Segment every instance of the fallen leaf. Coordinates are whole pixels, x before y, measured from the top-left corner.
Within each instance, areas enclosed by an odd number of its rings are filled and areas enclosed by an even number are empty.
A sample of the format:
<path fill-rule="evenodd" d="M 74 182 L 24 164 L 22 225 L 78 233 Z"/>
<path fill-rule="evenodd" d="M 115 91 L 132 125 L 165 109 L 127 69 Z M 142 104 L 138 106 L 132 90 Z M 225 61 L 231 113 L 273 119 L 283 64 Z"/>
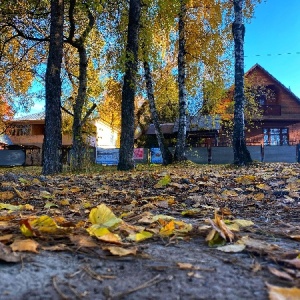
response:
<path fill-rule="evenodd" d="M 135 234 L 130 234 L 127 238 L 128 240 L 138 242 L 151 238 L 153 235 L 153 234 L 147 231 L 143 231 Z"/>
<path fill-rule="evenodd" d="M 136 255 L 137 251 L 137 249 L 136 247 L 132 248 L 125 248 L 113 246 L 108 246 L 110 247 L 104 247 L 101 249 L 109 251 L 112 254 L 117 256 L 121 256 Z"/>
<path fill-rule="evenodd" d="M 90 227 L 86 229 L 89 234 L 96 237 L 100 240 L 113 243 L 121 243 L 121 239 L 120 236 L 109 231 L 109 229 L 105 227 L 99 227 L 99 225 L 95 224 Z"/>
<path fill-rule="evenodd" d="M 249 236 L 244 236 L 238 241 L 237 242 L 237 243 L 241 243 L 246 245 L 248 247 L 253 249 L 264 253 L 269 252 L 271 252 L 279 248 L 277 245 L 267 243 L 267 242 L 251 238 L 247 237 Z"/>
<path fill-rule="evenodd" d="M 25 240 L 15 240 L 10 246 L 13 251 L 19 251 L 21 252 L 26 251 L 31 252 L 38 253 L 37 248 L 39 245 L 37 242 L 31 239 L 27 239 Z"/>
<path fill-rule="evenodd" d="M 0 236 L 0 242 L 1 242 L 4 243 L 2 242 L 6 243 L 12 240 L 13 236 L 13 234 L 5 234 L 7 235 Z"/>
<path fill-rule="evenodd" d="M 58 245 L 48 246 L 44 246 L 43 245 L 42 250 L 49 251 L 65 251 L 69 248 L 64 244 L 56 244 Z"/>
<path fill-rule="evenodd" d="M 58 207 L 58 205 L 52 202 L 48 201 L 47 201 L 44 206 L 44 208 L 47 208 Z"/>
<path fill-rule="evenodd" d="M 4 203 L 0 203 L 0 209 L 6 209 L 10 211 L 14 211 L 22 209 L 22 205 L 13 205 Z"/>
<path fill-rule="evenodd" d="M 270 300 L 299 300 L 300 298 L 300 289 L 295 287 L 289 288 L 280 287 L 276 286 L 266 283 L 267 287 L 268 287 L 269 299 Z"/>
<path fill-rule="evenodd" d="M 218 250 L 223 251 L 221 252 L 233 253 L 242 252 L 246 247 L 245 245 L 241 244 L 231 244 L 229 245 L 222 246 L 215 248 Z"/>
<path fill-rule="evenodd" d="M 293 277 L 287 273 L 283 271 L 281 271 L 273 267 L 268 267 L 269 271 L 274 275 L 280 278 L 285 279 L 291 281 L 293 281 Z"/>
<path fill-rule="evenodd" d="M 122 221 L 122 219 L 117 218 L 110 208 L 109 208 L 104 204 L 100 204 L 102 205 L 97 206 L 97 208 L 93 208 L 90 212 L 89 217 L 89 219 L 92 224 L 96 224 L 102 227 L 113 228 L 119 225 Z"/>
<path fill-rule="evenodd" d="M 163 227 L 162 227 L 159 233 L 160 235 L 165 236 L 169 236 L 173 234 L 174 234 L 175 226 L 175 224 L 173 220 L 169 222 Z"/>
<path fill-rule="evenodd" d="M 232 222 L 240 226 L 241 227 L 247 227 L 252 226 L 255 224 L 252 221 L 248 220 L 239 219 L 235 219 L 230 222 Z"/>
<path fill-rule="evenodd" d="M 295 259 L 287 260 L 282 260 L 287 263 L 288 263 L 288 264 L 293 266 L 297 268 L 298 269 L 300 269 L 300 258 L 293 258 Z"/>
<path fill-rule="evenodd" d="M 53 198 L 53 194 L 52 196 L 48 191 L 40 191 L 40 197 L 45 199 L 49 199 Z"/>
<path fill-rule="evenodd" d="M 84 247 L 89 248 L 98 247 L 98 246 L 90 236 L 82 235 L 70 235 L 69 237 L 72 242 L 79 247 Z"/>
<path fill-rule="evenodd" d="M 190 263 L 182 263 L 178 262 L 177 265 L 180 269 L 187 269 L 185 270 L 195 269 L 194 265 Z"/>
<path fill-rule="evenodd" d="M 59 227 L 58 226 L 54 220 L 50 217 L 46 215 L 41 216 L 36 218 L 26 219 L 21 220 L 21 224 L 20 229 L 23 234 L 28 237 L 33 236 L 44 234 L 52 234 L 57 232 Z"/>
<path fill-rule="evenodd" d="M 154 188 L 162 188 L 169 184 L 171 182 L 171 178 L 170 175 L 165 175 L 164 177 L 157 182 L 154 186 Z"/>
<path fill-rule="evenodd" d="M 245 175 L 238 177 L 234 180 L 238 183 L 246 185 L 253 184 L 251 183 L 255 182 L 256 178 L 254 175 Z"/>
<path fill-rule="evenodd" d="M 0 242 L 0 260 L 7 262 L 20 262 L 21 260 L 21 256 L 19 254 L 12 251 L 11 247 L 7 246 Z"/>

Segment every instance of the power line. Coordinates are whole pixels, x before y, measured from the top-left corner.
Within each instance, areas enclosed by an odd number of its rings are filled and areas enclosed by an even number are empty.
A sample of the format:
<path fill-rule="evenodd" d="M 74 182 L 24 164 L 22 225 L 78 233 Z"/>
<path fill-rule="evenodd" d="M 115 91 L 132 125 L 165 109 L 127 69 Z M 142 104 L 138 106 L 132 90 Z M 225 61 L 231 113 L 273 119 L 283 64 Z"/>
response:
<path fill-rule="evenodd" d="M 262 57 L 266 56 L 270 57 L 271 56 L 277 56 L 292 55 L 299 55 L 300 53 L 300 52 L 287 52 L 285 53 L 275 53 L 271 54 L 273 53 L 263 54 L 247 55 L 244 56 L 247 57 L 259 57 L 263 56 Z"/>

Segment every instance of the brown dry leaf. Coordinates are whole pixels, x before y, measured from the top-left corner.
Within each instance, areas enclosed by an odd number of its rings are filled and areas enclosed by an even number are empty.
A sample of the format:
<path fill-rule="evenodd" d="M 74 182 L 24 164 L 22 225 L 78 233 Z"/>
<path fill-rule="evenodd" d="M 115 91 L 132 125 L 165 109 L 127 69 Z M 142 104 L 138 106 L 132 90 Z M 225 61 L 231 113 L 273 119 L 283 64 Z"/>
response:
<path fill-rule="evenodd" d="M 76 245 L 81 248 L 82 247 L 91 248 L 96 247 L 98 246 L 90 236 L 82 235 L 70 235 L 69 237 L 72 242 Z"/>
<path fill-rule="evenodd" d="M 0 242 L 0 260 L 7 262 L 20 262 L 21 260 L 21 256 L 18 254 L 14 252 L 12 252 L 12 249 L 8 246 L 7 246 Z"/>
<path fill-rule="evenodd" d="M 238 195 L 238 193 L 233 190 L 224 190 L 221 195 L 222 195 L 222 197 L 227 199 L 228 198 L 233 197 L 237 197 Z"/>
<path fill-rule="evenodd" d="M 256 177 L 253 175 L 244 175 L 242 176 L 241 176 L 235 179 L 236 182 L 241 184 L 248 185 L 253 183 L 254 181 L 255 183 Z"/>
<path fill-rule="evenodd" d="M 11 227 L 11 224 L 8 222 L 4 221 L 0 221 L 0 229 L 2 230 L 7 229 Z"/>
<path fill-rule="evenodd" d="M 21 252 L 26 251 L 31 252 L 38 253 L 37 248 L 39 245 L 40 244 L 31 239 L 27 239 L 25 240 L 15 240 L 10 246 L 13 251 L 19 251 Z"/>
<path fill-rule="evenodd" d="M 109 251 L 112 255 L 121 256 L 136 255 L 138 249 L 136 248 L 138 247 L 129 248 L 125 248 L 114 246 L 110 246 L 106 247 L 102 247 L 103 250 L 105 250 Z"/>
<path fill-rule="evenodd" d="M 264 253 L 271 252 L 278 249 L 279 247 L 276 245 L 267 243 L 267 242 L 251 238 L 247 237 L 249 236 L 244 236 L 237 242 L 240 243 L 245 244 L 246 246 L 255 250 L 260 251 Z"/>
<path fill-rule="evenodd" d="M 65 251 L 69 248 L 64 244 L 57 244 L 57 245 L 42 247 L 43 250 L 48 251 Z"/>
<path fill-rule="evenodd" d="M 189 270 L 191 269 L 195 269 L 194 265 L 190 263 L 182 263 L 178 262 L 177 265 L 180 269 L 185 269 Z"/>
<path fill-rule="evenodd" d="M 298 258 L 293 258 L 295 259 L 287 260 L 282 260 L 285 262 L 297 268 L 298 269 L 300 269 L 300 259 Z"/>
<path fill-rule="evenodd" d="M 70 192 L 75 193 L 77 193 L 81 191 L 81 188 L 76 186 L 75 186 L 71 188 L 70 187 Z"/>
<path fill-rule="evenodd" d="M 227 226 L 221 218 L 216 212 L 215 214 L 214 223 L 217 227 L 222 233 L 221 237 L 222 236 L 226 237 L 223 239 L 230 240 L 228 241 L 232 242 L 234 238 L 234 234 Z"/>
<path fill-rule="evenodd" d="M 10 200 L 14 198 L 15 197 L 15 193 L 14 193 L 10 191 L 2 191 L 4 192 L 0 192 L 0 199 L 1 201 Z"/>
<path fill-rule="evenodd" d="M 289 237 L 292 239 L 299 241 L 300 241 L 300 235 L 290 235 Z"/>
<path fill-rule="evenodd" d="M 293 281 L 293 277 L 287 273 L 283 271 L 281 271 L 273 267 L 268 267 L 269 271 L 274 275 L 280 278 L 285 279 L 291 281 Z"/>
<path fill-rule="evenodd" d="M 1 242 L 4 243 L 2 242 L 6 243 L 11 241 L 13 237 L 13 234 L 5 234 L 7 235 L 0 236 L 0 242 Z"/>
<path fill-rule="evenodd" d="M 264 193 L 257 193 L 252 195 L 254 199 L 254 200 L 259 201 L 263 200 L 265 197 Z"/>
<path fill-rule="evenodd" d="M 270 300 L 299 300 L 300 298 L 300 289 L 295 287 L 289 288 L 280 287 L 276 286 L 266 283 L 267 287 L 268 287 L 269 299 Z"/>
<path fill-rule="evenodd" d="M 258 189 L 267 191 L 271 190 L 271 187 L 269 185 L 262 183 L 255 186 L 258 188 Z"/>

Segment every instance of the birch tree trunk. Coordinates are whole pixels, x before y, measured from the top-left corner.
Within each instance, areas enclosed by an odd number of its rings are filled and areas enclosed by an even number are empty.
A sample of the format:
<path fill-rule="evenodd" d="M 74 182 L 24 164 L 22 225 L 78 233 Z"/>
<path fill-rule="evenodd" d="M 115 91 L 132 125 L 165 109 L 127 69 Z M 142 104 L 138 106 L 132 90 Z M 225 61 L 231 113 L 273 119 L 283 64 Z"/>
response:
<path fill-rule="evenodd" d="M 134 102 L 136 86 L 136 82 L 138 58 L 139 31 L 141 10 L 141 0 L 130 0 L 129 9 L 129 19 L 127 37 L 126 53 L 125 72 L 122 93 L 121 116 L 121 127 L 120 148 L 118 170 L 129 170 L 134 169 L 133 153 L 134 147 Z"/>
<path fill-rule="evenodd" d="M 79 82 L 77 95 L 76 100 L 73 106 L 73 118 L 72 135 L 73 139 L 71 157 L 71 168 L 74 170 L 78 170 L 82 169 L 86 155 L 86 149 L 85 142 L 83 139 L 83 127 L 88 117 L 96 107 L 96 104 L 93 105 L 83 118 L 83 109 L 87 99 L 87 85 L 88 81 L 87 76 L 88 61 L 87 48 L 85 44 L 86 40 L 95 24 L 95 18 L 89 8 L 87 3 L 85 6 L 88 18 L 88 23 L 84 31 L 79 37 L 75 39 L 75 27 L 76 27 L 74 15 L 76 0 L 71 0 L 70 3 L 69 13 L 70 29 L 69 35 L 67 42 L 77 49 L 79 56 Z"/>
<path fill-rule="evenodd" d="M 244 109 L 245 105 L 244 86 L 244 43 L 245 27 L 243 23 L 243 8 L 244 0 L 233 0 L 234 7 L 234 11 L 235 17 L 234 21 L 232 25 L 232 31 L 234 39 L 235 70 L 235 79 L 234 102 L 234 116 L 233 139 L 234 164 L 239 165 L 246 165 L 252 162 L 251 156 L 246 146 L 245 131 Z"/>
<path fill-rule="evenodd" d="M 187 117 L 187 101 L 186 82 L 185 84 L 186 78 L 186 50 L 185 25 L 186 9 L 186 5 L 185 0 L 180 0 L 179 25 L 179 38 L 178 61 L 178 78 L 179 100 L 179 119 L 177 140 L 174 157 L 174 161 L 181 161 L 186 160 L 185 153 Z"/>
<path fill-rule="evenodd" d="M 159 147 L 161 151 L 163 160 L 163 164 L 166 165 L 171 164 L 173 160 L 173 158 L 172 154 L 168 148 L 165 141 L 164 136 L 160 127 L 159 119 L 158 114 L 156 108 L 153 89 L 152 78 L 150 69 L 149 65 L 147 61 L 144 61 L 144 68 L 146 84 L 148 100 L 153 123 L 155 128 L 156 135 Z"/>
<path fill-rule="evenodd" d="M 42 171 L 45 176 L 62 172 L 62 157 L 61 153 L 62 141 L 62 133 L 61 108 L 61 78 L 60 78 L 63 53 L 63 35 L 64 13 L 64 0 L 51 0 L 51 15 L 50 36 L 50 40 L 45 84 L 46 86 L 46 102 L 45 123 L 45 127 L 43 149 L 43 169 Z"/>

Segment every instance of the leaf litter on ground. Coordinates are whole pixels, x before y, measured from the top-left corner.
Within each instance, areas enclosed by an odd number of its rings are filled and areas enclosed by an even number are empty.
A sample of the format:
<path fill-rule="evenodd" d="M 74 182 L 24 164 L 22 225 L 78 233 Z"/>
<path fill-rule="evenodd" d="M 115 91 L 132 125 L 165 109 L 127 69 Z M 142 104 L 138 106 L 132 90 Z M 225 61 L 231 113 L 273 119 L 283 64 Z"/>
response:
<path fill-rule="evenodd" d="M 197 237 L 205 238 L 208 246 L 227 253 L 247 252 L 253 255 L 263 255 L 270 264 L 274 261 L 280 261 L 290 270 L 299 269 L 299 242 L 300 230 L 299 224 L 300 192 L 299 166 L 295 164 L 261 164 L 245 168 L 237 168 L 230 166 L 215 166 L 177 165 L 130 172 L 104 171 L 99 173 L 79 174 L 66 174 L 53 177 L 27 173 L 23 174 L 20 170 L 3 171 L 0 189 L 0 228 L 5 229 L 0 237 L 0 260 L 15 262 L 19 262 L 20 258 L 16 252 L 29 251 L 37 253 L 39 248 L 47 248 L 47 236 L 58 240 L 58 246 L 64 238 L 67 244 L 75 247 L 98 247 L 116 256 L 135 256 L 140 251 L 139 243 L 146 240 L 150 242 L 159 239 L 182 242 L 186 239 Z M 274 269 L 271 265 L 268 270 L 274 275 L 292 282 L 296 288 L 300 286 L 297 273 L 291 274 L 281 269 Z M 270 295 L 278 292 L 275 287 L 267 285 Z M 289 240 L 289 245 L 295 241 L 292 248 L 285 249 L 284 240 Z M 271 243 L 275 236 L 282 240 L 281 244 Z M 47 249 L 55 249 L 52 244 Z M 4 238 L 10 233 L 10 238 Z"/>

